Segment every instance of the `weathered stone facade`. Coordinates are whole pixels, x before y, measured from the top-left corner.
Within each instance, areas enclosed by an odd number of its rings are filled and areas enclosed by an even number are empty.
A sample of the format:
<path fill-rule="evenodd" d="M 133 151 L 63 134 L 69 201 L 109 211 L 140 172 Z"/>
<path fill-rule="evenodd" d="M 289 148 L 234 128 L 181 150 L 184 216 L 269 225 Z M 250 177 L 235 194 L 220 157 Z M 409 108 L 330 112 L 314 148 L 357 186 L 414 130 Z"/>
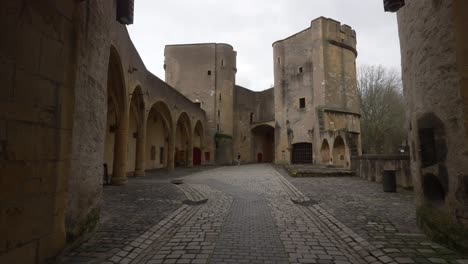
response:
<path fill-rule="evenodd" d="M 216 156 L 217 163 L 232 163 L 240 156 L 241 163 L 274 162 L 281 164 L 298 163 L 310 163 L 332 165 L 349 168 L 351 155 L 360 154 L 360 109 L 356 78 L 356 33 L 349 27 L 331 19 L 321 17 L 313 21 L 311 27 L 288 38 L 274 43 L 275 87 L 261 92 L 254 92 L 239 86 L 235 86 L 236 55 L 231 46 L 224 44 L 204 44 L 172 45 L 166 46 L 165 57 L 166 81 L 193 101 L 199 102 L 207 114 L 208 120 L 207 146 L 217 145 Z M 224 137 L 214 139 L 213 134 Z"/>
<path fill-rule="evenodd" d="M 402 59 L 402 72 L 409 124 L 409 140 L 411 152 L 411 170 L 417 199 L 419 225 L 435 238 L 459 248 L 468 249 L 468 121 L 468 51 L 467 47 L 468 33 L 466 29 L 468 24 L 468 2 L 460 0 L 434 1 L 415 0 L 409 1 L 398 12 L 398 18 Z"/>
<path fill-rule="evenodd" d="M 164 53 L 165 55 L 165 64 L 166 82 L 170 85 L 174 87 L 185 96 L 194 102 L 198 103 L 202 109 L 206 112 L 207 120 L 207 124 L 205 136 L 206 143 L 204 157 L 204 163 L 209 164 L 231 164 L 233 160 L 232 142 L 234 122 L 234 92 L 236 68 L 236 58 L 237 54 L 231 45 L 225 44 L 207 43 L 205 44 L 173 45 L 166 46 Z"/>
<path fill-rule="evenodd" d="M 295 163 L 294 156 L 301 155 L 301 150 L 295 150 L 299 145 L 312 144 L 312 162 L 318 164 L 331 164 L 344 167 L 350 167 L 350 156 L 360 154 L 360 105 L 357 91 L 356 70 L 355 60 L 357 55 L 356 46 L 356 32 L 349 27 L 331 19 L 321 17 L 311 22 L 311 27 L 284 40 L 274 43 L 275 105 L 276 122 L 275 126 L 276 138 L 276 163 Z"/>
<path fill-rule="evenodd" d="M 274 109 L 274 89 L 272 88 L 259 92 L 252 91 L 240 86 L 235 86 L 235 121 L 234 128 L 235 133 L 234 140 L 234 154 L 241 156 L 240 163 L 270 162 L 274 162 L 274 120 L 275 116 Z"/>
<path fill-rule="evenodd" d="M 98 221 L 102 197 L 102 185 L 109 174 L 114 185 L 126 184 L 128 176 L 143 176 L 148 169 L 218 163 L 232 163 L 239 153 L 243 162 L 265 162 L 289 163 L 293 161 L 294 144 L 301 143 L 308 156 L 298 160 L 348 167 L 350 154 L 360 152 L 359 104 L 357 100 L 355 75 L 356 37 L 351 28 L 325 18 L 314 20 L 310 28 L 274 45 L 275 75 L 275 88 L 257 93 L 235 85 L 236 54 L 231 46 L 224 44 L 185 45 L 188 53 L 184 55 L 178 45 L 166 48 L 166 83 L 147 70 L 129 37 L 125 26 L 116 21 L 117 4 L 126 1 L 56 0 L 44 1 L 18 0 L 4 2 L 0 11 L 4 37 L 0 43 L 0 239 L 0 263 L 44 263 L 95 228 Z M 400 11 L 399 18 L 403 60 L 403 74 L 410 118 L 411 164 L 418 201 L 420 223 L 425 229 L 459 247 L 466 247 L 468 189 L 467 168 L 468 138 L 468 88 L 466 16 L 468 4 L 461 0 L 433 1 L 413 0 Z M 206 52 L 206 56 L 197 57 L 200 51 Z"/>
<path fill-rule="evenodd" d="M 370 181 L 381 182 L 383 181 L 383 170 L 394 170 L 396 178 L 396 184 L 401 187 L 408 189 L 412 189 L 413 188 L 411 172 L 410 171 L 410 157 L 406 155 L 363 155 L 359 156 L 354 156 L 351 158 L 352 170 L 360 177 L 366 179 Z"/>
<path fill-rule="evenodd" d="M 98 223 L 105 163 L 115 185 L 126 184 L 127 175 L 144 176 L 144 170 L 159 167 L 173 169 L 176 164 L 191 166 L 196 163 L 192 154 L 203 148 L 203 132 L 206 122 L 205 113 L 199 106 L 147 71 L 130 39 L 125 26 L 116 21 L 116 1 L 37 1 L 10 1 L 2 8 L 0 21 L 5 25 L 4 39 L 0 45 L 0 78 L 2 82 L 0 106 L 0 175 L 1 179 L 0 263 L 42 263 L 59 253 L 67 243 L 72 243 L 93 229 Z"/>

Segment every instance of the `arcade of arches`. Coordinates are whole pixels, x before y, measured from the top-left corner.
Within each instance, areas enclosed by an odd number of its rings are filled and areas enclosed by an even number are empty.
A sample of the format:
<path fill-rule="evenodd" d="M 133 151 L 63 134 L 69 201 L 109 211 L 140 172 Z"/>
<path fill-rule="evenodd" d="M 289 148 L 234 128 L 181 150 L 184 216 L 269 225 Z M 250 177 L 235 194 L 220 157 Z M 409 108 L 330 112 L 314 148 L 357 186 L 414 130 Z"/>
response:
<path fill-rule="evenodd" d="M 158 102 L 151 107 L 147 120 L 145 161 L 146 169 L 151 169 L 168 168 L 169 154 L 170 153 L 169 148 L 172 144 L 173 139 L 172 136 L 172 128 L 170 112 L 166 105 L 162 102 Z"/>
<path fill-rule="evenodd" d="M 292 155 L 291 159 L 293 164 L 310 164 L 315 162 L 323 165 L 336 167 L 347 168 L 349 167 L 349 161 L 350 157 L 346 150 L 346 144 L 341 136 L 337 136 L 331 139 L 332 146 L 329 145 L 329 140 L 325 139 L 322 142 L 320 149 L 320 157 L 314 157 L 313 152 L 313 147 L 312 143 L 303 142 L 301 143 L 296 143 L 292 145 Z"/>
<path fill-rule="evenodd" d="M 183 146 L 187 154 L 180 166 L 193 166 L 193 151 L 213 153 L 213 148 L 205 145 L 206 114 L 203 109 L 147 70 L 131 41 L 125 26 L 115 21 L 116 3 L 122 1 L 33 1 L 19 0 L 6 2 L 0 20 L 6 27 L 0 48 L 0 79 L 3 83 L 0 89 L 0 174 L 1 188 L 0 263 L 42 263 L 58 254 L 68 244 L 74 242 L 93 230 L 98 222 L 102 205 L 104 180 L 116 185 L 126 184 L 128 176 L 143 176 L 146 170 L 161 168 L 174 169 L 177 156 L 176 147 Z M 194 165 L 206 164 L 205 155 L 200 155 Z M 5 216 L 6 211 L 16 213 Z M 192 141 L 196 147 L 192 151 Z"/>

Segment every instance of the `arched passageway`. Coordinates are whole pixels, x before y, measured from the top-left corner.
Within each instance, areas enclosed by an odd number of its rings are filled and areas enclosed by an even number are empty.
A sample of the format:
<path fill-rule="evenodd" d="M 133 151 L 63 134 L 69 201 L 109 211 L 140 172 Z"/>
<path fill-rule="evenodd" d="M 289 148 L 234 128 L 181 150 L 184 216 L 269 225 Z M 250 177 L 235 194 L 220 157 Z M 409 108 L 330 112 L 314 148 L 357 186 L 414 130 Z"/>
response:
<path fill-rule="evenodd" d="M 127 182 L 126 172 L 127 150 L 128 119 L 127 102 L 126 95 L 127 95 L 120 58 L 117 52 L 114 48 L 111 48 L 108 69 L 107 96 L 107 118 L 105 134 L 104 166 L 106 167 L 107 175 L 112 175 L 111 183 L 115 185 L 121 185 Z"/>
<path fill-rule="evenodd" d="M 268 125 L 262 125 L 254 127 L 251 131 L 252 133 L 252 146 L 253 154 L 252 156 L 255 162 L 259 163 L 268 162 L 273 162 L 275 158 L 274 139 L 274 128 Z"/>
<path fill-rule="evenodd" d="M 177 121 L 176 127 L 175 148 L 175 157 L 174 159 L 176 168 L 177 167 L 192 166 L 193 149 L 191 133 L 191 129 L 190 120 L 187 114 L 184 111 L 179 117 Z"/>
<path fill-rule="evenodd" d="M 195 126 L 194 132 L 193 135 L 193 166 L 197 166 L 202 164 L 202 159 L 203 139 L 204 134 L 203 127 L 201 121 L 198 121 Z"/>
<path fill-rule="evenodd" d="M 345 144 L 341 136 L 339 136 L 335 139 L 333 147 L 333 164 L 337 166 L 343 167 L 347 167 L 347 160 L 346 153 Z"/>
<path fill-rule="evenodd" d="M 127 157 L 127 175 L 132 176 L 144 176 L 144 160 L 143 156 L 145 135 L 145 125 L 144 120 L 145 116 L 145 107 L 143 97 L 143 93 L 140 87 L 137 87 L 132 94 L 129 117 L 129 125 Z"/>
<path fill-rule="evenodd" d="M 330 164 L 331 159 L 330 152 L 330 148 L 327 140 L 325 139 L 324 138 L 321 148 L 321 163 L 324 164 Z"/>
<path fill-rule="evenodd" d="M 303 142 L 301 143 L 296 143 L 292 145 L 292 149 L 291 160 L 292 164 L 309 164 L 313 163 L 313 156 L 312 143 L 309 143 Z"/>
<path fill-rule="evenodd" d="M 170 143 L 172 139 L 172 119 L 168 106 L 162 102 L 158 102 L 152 106 L 148 115 L 146 127 L 146 140 L 145 163 L 146 169 L 150 169 L 167 168 L 170 160 Z"/>

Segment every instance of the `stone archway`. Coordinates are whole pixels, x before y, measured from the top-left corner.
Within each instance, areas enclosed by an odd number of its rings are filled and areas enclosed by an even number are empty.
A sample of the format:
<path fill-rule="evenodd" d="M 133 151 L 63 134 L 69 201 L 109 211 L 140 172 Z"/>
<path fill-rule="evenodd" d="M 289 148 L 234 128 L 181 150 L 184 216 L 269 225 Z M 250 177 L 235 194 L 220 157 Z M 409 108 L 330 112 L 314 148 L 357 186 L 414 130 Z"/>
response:
<path fill-rule="evenodd" d="M 347 167 L 347 163 L 346 150 L 345 144 L 343 138 L 339 136 L 335 138 L 333 146 L 333 164 L 340 167 Z"/>
<path fill-rule="evenodd" d="M 325 138 L 322 143 L 321 150 L 321 163 L 326 165 L 330 164 L 331 160 L 330 149 L 330 147 L 327 140 Z"/>
<path fill-rule="evenodd" d="M 187 113 L 183 112 L 179 117 L 176 124 L 175 139 L 175 145 L 174 162 L 176 167 L 180 167 L 191 166 L 193 165 L 192 156 L 193 158 L 193 143 L 191 129 L 190 119 Z"/>
<path fill-rule="evenodd" d="M 252 136 L 252 162 L 262 163 L 265 162 L 273 162 L 275 159 L 274 136 L 274 128 L 269 125 L 260 125 L 255 127 L 251 130 Z"/>
<path fill-rule="evenodd" d="M 173 128 L 170 110 L 164 102 L 157 102 L 152 107 L 148 115 L 146 127 L 146 138 L 145 165 L 147 169 L 169 168 L 171 160 L 170 157 L 171 150 L 172 132 Z"/>
<path fill-rule="evenodd" d="M 107 118 L 105 136 L 104 166 L 107 168 L 107 174 L 112 176 L 111 182 L 115 185 L 122 185 L 127 183 L 126 171 L 127 151 L 128 117 L 127 95 L 122 67 L 119 55 L 115 48 L 111 47 L 108 69 L 107 94 Z"/>
<path fill-rule="evenodd" d="M 193 164 L 194 166 L 201 165 L 202 163 L 202 159 L 203 139 L 204 135 L 203 126 L 201 122 L 202 121 L 197 121 L 197 122 L 194 129 L 193 136 Z"/>

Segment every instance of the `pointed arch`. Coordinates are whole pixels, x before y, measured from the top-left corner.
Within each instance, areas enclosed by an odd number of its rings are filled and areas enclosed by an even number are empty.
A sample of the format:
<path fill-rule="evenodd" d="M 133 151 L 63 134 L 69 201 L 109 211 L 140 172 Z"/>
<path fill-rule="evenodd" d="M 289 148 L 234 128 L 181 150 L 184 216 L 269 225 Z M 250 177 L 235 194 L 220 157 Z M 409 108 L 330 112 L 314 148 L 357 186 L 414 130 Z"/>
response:
<path fill-rule="evenodd" d="M 112 183 L 116 185 L 121 185 L 127 183 L 126 172 L 127 140 L 128 122 L 128 115 L 127 110 L 128 106 L 127 97 L 127 90 L 125 84 L 125 79 L 120 56 L 114 46 L 111 46 L 108 66 L 107 87 L 107 118 L 105 135 L 105 140 L 104 163 L 107 168 L 108 175 L 112 175 Z"/>
<path fill-rule="evenodd" d="M 179 116 L 176 123 L 176 127 L 175 154 L 175 166 L 191 166 L 192 158 L 191 160 L 192 154 L 192 148 L 193 144 L 190 118 L 186 112 L 182 112 Z"/>
<path fill-rule="evenodd" d="M 344 141 L 342 137 L 341 136 L 337 136 L 334 141 L 333 148 L 333 164 L 337 166 L 343 167 L 347 167 L 348 160 L 346 156 L 346 149 Z"/>
<path fill-rule="evenodd" d="M 145 163 L 146 169 L 168 168 L 170 160 L 171 146 L 171 141 L 173 141 L 173 130 L 172 115 L 169 108 L 166 103 L 162 101 L 158 101 L 152 105 L 149 111 L 146 123 L 146 140 Z"/>
<path fill-rule="evenodd" d="M 324 164 L 330 164 L 331 160 L 330 151 L 330 147 L 328 142 L 327 139 L 324 139 L 321 146 L 321 163 Z"/>

